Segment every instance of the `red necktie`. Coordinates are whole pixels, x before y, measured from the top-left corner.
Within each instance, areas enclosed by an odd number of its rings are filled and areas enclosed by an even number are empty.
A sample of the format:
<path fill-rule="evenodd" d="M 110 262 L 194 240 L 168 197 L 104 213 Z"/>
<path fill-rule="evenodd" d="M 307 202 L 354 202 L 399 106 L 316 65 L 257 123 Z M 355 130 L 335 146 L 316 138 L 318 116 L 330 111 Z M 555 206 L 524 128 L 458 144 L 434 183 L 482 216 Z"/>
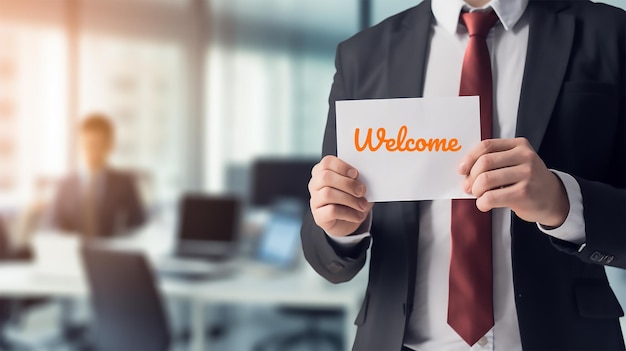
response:
<path fill-rule="evenodd" d="M 451 258 L 449 284 L 448 323 L 471 347 L 494 326 L 493 305 L 492 261 L 492 233 L 491 212 L 485 213 L 478 210 L 473 199 L 452 200 L 451 237 Z M 461 18 L 467 28 L 470 36 L 463 62 L 460 92 L 460 96 L 480 96 L 480 105 L 481 139 L 492 138 L 492 79 L 490 58 L 486 40 L 488 32 L 499 19 L 493 11 L 483 12 L 462 13 Z"/>

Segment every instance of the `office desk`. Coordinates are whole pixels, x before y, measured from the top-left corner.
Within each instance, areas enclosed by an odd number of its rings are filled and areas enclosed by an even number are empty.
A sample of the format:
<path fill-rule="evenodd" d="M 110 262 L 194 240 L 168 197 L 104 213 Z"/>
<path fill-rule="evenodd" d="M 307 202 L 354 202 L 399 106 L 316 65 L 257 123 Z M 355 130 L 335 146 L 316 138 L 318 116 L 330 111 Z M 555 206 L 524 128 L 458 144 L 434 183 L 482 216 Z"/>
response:
<path fill-rule="evenodd" d="M 299 307 L 341 308 L 345 313 L 345 333 L 346 351 L 351 347 L 356 329 L 352 323 L 358 311 L 365 288 L 362 278 L 343 285 L 333 285 L 311 275 L 304 270 L 291 273 L 263 276 L 251 273 L 243 266 L 239 273 L 225 279 L 205 281 L 190 281 L 166 279 L 160 280 L 160 287 L 164 297 L 186 299 L 191 303 L 192 346 L 194 350 L 206 350 L 210 347 L 205 336 L 206 325 L 205 316 L 206 308 L 212 304 L 258 304 Z M 0 268 L 0 297 L 46 297 L 87 298 L 89 293 L 87 283 L 81 278 L 45 277 L 38 275 L 33 264 L 26 263 L 16 264 L 1 263 Z"/>
<path fill-rule="evenodd" d="M 231 279 L 211 282 L 198 286 L 195 290 L 196 295 L 194 299 L 195 306 L 193 320 L 195 340 L 194 349 L 203 351 L 207 346 L 204 336 L 204 311 L 209 305 L 217 303 L 248 304 L 261 304 L 294 307 L 302 307 L 335 308 L 344 311 L 344 334 L 345 350 L 351 349 L 356 331 L 353 321 L 358 313 L 365 289 L 365 281 L 360 277 L 351 282 L 338 285 L 334 285 L 325 281 L 318 277 L 312 277 L 306 271 L 269 278 L 247 274 L 242 272 Z"/>
<path fill-rule="evenodd" d="M 0 263 L 0 296 L 5 297 L 54 297 L 87 298 L 89 291 L 87 282 L 79 277 L 47 276 L 39 274 L 32 263 Z M 166 280 L 162 282 L 160 289 L 167 297 L 185 298 L 193 298 L 194 295 L 189 283 Z"/>

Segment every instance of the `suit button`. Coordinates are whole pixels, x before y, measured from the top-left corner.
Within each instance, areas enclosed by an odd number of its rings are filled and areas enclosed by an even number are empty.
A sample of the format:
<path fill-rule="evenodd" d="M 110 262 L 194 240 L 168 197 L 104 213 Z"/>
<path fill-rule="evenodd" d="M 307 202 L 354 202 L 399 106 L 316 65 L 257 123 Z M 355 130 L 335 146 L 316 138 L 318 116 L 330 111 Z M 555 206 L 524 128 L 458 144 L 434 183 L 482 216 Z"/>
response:
<path fill-rule="evenodd" d="M 590 260 L 594 262 L 600 262 L 602 260 L 603 256 L 602 254 L 596 251 L 597 252 L 593 252 L 590 257 Z"/>
<path fill-rule="evenodd" d="M 601 253 L 597 251 L 596 251 L 591 254 L 590 259 L 593 262 L 608 264 L 612 262 L 614 260 L 614 256 Z"/>
<path fill-rule="evenodd" d="M 477 342 L 478 345 L 482 347 L 484 347 L 486 344 L 487 346 L 488 340 L 486 336 L 484 336 L 480 338 Z"/>

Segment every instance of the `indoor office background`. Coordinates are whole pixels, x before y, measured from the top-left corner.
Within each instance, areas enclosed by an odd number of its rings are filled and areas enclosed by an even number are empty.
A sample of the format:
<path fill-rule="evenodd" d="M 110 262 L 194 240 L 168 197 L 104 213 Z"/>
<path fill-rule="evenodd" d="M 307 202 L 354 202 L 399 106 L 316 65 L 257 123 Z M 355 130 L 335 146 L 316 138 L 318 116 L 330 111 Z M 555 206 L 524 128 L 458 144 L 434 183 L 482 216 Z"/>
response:
<path fill-rule="evenodd" d="M 345 288 L 329 286 L 305 265 L 298 248 L 296 267 L 259 262 L 258 247 L 276 209 L 255 198 L 264 183 L 254 177 L 259 160 L 280 160 L 289 164 L 313 162 L 319 157 L 333 74 L 336 45 L 359 30 L 420 2 L 411 0 L 0 0 L 0 213 L 6 225 L 10 245 L 28 247 L 34 237 L 49 230 L 46 218 L 58 180 L 79 168 L 77 126 L 85 114 L 98 110 L 110 116 L 116 127 L 116 141 L 111 164 L 134 174 L 149 216 L 145 241 L 137 241 L 148 251 L 166 252 L 175 244 L 180 200 L 186 194 L 234 194 L 243 201 L 241 251 L 247 266 L 239 276 L 188 282 L 157 282 L 167 314 L 166 320 L 174 348 L 226 350 L 276 349 L 286 337 L 306 335 L 287 347 L 294 351 L 313 346 L 321 350 L 345 349 L 355 329 L 351 325 L 360 304 L 366 281 L 363 273 Z M 94 335 L 91 301 L 81 287 L 29 286 L 18 277 L 0 278 L 0 300 L 9 301 L 8 322 L 0 318 L 3 333 L 16 349 L 89 349 Z M 609 271 L 617 295 L 626 307 L 626 274 L 616 270 Z M 28 265 L 0 258 L 0 275 L 9 275 L 13 266 Z M 73 334 L 62 329 L 68 318 L 85 327 Z M 606 1 L 614 6 L 626 7 L 622 0 Z M 14 278 L 23 288 L 7 286 Z"/>

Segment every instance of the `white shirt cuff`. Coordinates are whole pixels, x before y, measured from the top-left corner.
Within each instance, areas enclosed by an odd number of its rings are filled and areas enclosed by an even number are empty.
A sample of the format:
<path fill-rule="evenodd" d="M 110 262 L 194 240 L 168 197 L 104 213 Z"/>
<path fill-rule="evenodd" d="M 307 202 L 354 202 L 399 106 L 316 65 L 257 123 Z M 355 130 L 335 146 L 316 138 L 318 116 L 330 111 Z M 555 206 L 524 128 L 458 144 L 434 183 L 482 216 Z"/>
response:
<path fill-rule="evenodd" d="M 549 229 L 537 223 L 539 230 L 546 234 L 558 239 L 577 244 L 581 244 L 586 241 L 585 224 L 583 210 L 583 201 L 580 186 L 573 176 L 556 170 L 550 170 L 559 177 L 565 188 L 569 201 L 570 207 L 569 212 L 563 224 L 558 227 Z"/>
<path fill-rule="evenodd" d="M 358 228 L 356 233 L 346 236 L 333 236 L 325 232 L 328 237 L 336 243 L 345 248 L 349 248 L 353 247 L 357 245 L 364 239 L 370 235 L 371 225 L 372 225 L 373 209 L 372 209 L 363 224 Z"/>

